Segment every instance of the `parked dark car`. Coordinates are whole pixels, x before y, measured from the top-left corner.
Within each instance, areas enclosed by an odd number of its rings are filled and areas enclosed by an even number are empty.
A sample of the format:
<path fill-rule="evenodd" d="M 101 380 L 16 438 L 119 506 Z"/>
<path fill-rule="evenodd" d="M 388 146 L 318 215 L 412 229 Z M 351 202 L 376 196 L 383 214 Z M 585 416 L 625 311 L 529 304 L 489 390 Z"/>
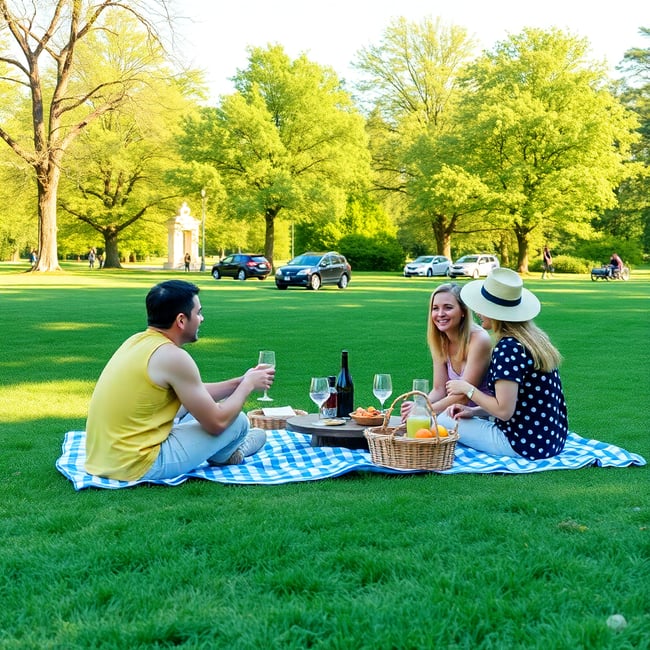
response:
<path fill-rule="evenodd" d="M 253 277 L 263 280 L 271 273 L 271 265 L 267 259 L 262 255 L 238 253 L 226 256 L 218 262 L 213 265 L 211 272 L 212 276 L 217 280 L 223 277 L 231 277 L 240 280 L 244 280 Z"/>
<path fill-rule="evenodd" d="M 322 285 L 335 284 L 342 289 L 346 288 L 351 278 L 351 267 L 344 256 L 336 252 L 306 252 L 294 258 L 285 265 L 277 269 L 275 277 L 275 283 L 278 289 L 285 289 L 290 286 L 298 286 L 317 291 Z"/>

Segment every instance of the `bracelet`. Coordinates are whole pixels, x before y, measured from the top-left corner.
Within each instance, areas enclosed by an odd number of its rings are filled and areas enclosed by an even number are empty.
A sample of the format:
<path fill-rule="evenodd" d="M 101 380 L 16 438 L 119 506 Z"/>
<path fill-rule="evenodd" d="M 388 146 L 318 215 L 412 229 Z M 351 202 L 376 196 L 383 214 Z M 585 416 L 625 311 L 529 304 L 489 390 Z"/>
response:
<path fill-rule="evenodd" d="M 469 391 L 467 391 L 466 395 L 469 400 L 471 400 L 476 389 L 474 388 L 476 387 L 471 387 Z"/>

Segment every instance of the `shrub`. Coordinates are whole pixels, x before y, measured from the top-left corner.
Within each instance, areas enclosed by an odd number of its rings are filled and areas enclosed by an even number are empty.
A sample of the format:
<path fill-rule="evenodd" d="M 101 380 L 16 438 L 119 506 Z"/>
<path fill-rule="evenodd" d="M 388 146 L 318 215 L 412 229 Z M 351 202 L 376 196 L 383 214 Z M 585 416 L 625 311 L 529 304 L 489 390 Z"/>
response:
<path fill-rule="evenodd" d="M 558 255 L 553 257 L 553 263 L 554 271 L 558 273 L 589 273 L 594 266 L 600 266 L 600 264 L 586 259 L 565 255 Z M 529 263 L 529 271 L 534 272 L 542 272 L 542 263 L 541 259 L 536 259 Z"/>
<path fill-rule="evenodd" d="M 346 235 L 339 240 L 338 249 L 341 254 L 345 255 L 354 270 L 365 271 L 399 271 L 405 263 L 405 255 L 403 250 L 396 238 L 385 233 L 380 233 L 372 237 L 359 234 Z"/>
<path fill-rule="evenodd" d="M 623 261 L 628 265 L 639 264 L 642 260 L 643 255 L 640 241 L 624 240 L 610 237 L 610 238 L 597 241 L 585 242 L 581 243 L 576 249 L 576 254 L 587 259 L 597 260 L 595 266 L 599 266 L 608 262 L 613 252 L 616 251 Z"/>

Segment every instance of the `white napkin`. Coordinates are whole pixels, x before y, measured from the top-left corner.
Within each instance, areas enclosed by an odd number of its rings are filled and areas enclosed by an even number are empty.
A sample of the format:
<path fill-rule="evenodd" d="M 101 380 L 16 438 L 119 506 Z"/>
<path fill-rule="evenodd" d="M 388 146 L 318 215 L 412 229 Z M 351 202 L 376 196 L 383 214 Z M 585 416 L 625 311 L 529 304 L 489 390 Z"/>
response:
<path fill-rule="evenodd" d="M 296 415 L 296 414 L 293 408 L 289 406 L 285 406 L 283 407 L 276 407 L 262 408 L 263 414 L 264 416 L 273 417 L 292 417 Z"/>

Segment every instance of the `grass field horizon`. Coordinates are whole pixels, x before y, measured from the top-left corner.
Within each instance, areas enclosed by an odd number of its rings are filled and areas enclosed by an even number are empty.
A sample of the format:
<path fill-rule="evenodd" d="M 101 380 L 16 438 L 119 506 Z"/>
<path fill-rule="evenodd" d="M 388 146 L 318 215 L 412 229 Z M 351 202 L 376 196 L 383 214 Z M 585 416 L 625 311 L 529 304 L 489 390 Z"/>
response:
<path fill-rule="evenodd" d="M 272 281 L 215 281 L 207 274 L 135 269 L 90 271 L 84 265 L 63 263 L 63 273 L 24 274 L 24 265 L 0 264 L 0 291 L 5 342 L 0 346 L 2 471 L 3 609 L 0 613 L 0 648 L 425 648 L 648 648 L 650 633 L 650 568 L 648 467 L 623 469 L 594 468 L 516 476 L 487 475 L 393 477 L 359 474 L 327 481 L 276 486 L 224 486 L 196 480 L 175 488 L 147 487 L 116 491 L 87 490 L 79 493 L 53 468 L 65 431 L 83 429 L 88 400 L 103 365 L 126 336 L 145 327 L 144 297 L 151 285 L 173 276 L 198 283 L 205 319 L 198 342 L 188 348 L 207 380 L 236 376 L 255 363 L 259 348 L 275 349 L 278 375 L 270 393 L 276 404 L 314 411 L 308 395 L 309 376 L 338 372 L 341 349 L 349 349 L 357 405 L 377 404 L 371 389 L 374 372 L 392 373 L 395 396 L 408 389 L 414 376 L 432 376 L 425 336 L 428 294 L 444 279 L 406 278 L 390 273 L 354 273 L 349 289 L 276 291 Z M 630 282 L 591 282 L 587 275 L 559 275 L 543 282 L 536 273 L 525 276 L 525 283 L 543 302 L 539 322 L 565 357 L 561 371 L 568 404 L 570 429 L 583 436 L 610 442 L 650 459 L 648 428 L 650 270 L 635 270 Z M 604 624 L 610 614 L 624 614 L 628 627 L 615 633 Z M 253 396 L 246 409 L 259 407 Z"/>

